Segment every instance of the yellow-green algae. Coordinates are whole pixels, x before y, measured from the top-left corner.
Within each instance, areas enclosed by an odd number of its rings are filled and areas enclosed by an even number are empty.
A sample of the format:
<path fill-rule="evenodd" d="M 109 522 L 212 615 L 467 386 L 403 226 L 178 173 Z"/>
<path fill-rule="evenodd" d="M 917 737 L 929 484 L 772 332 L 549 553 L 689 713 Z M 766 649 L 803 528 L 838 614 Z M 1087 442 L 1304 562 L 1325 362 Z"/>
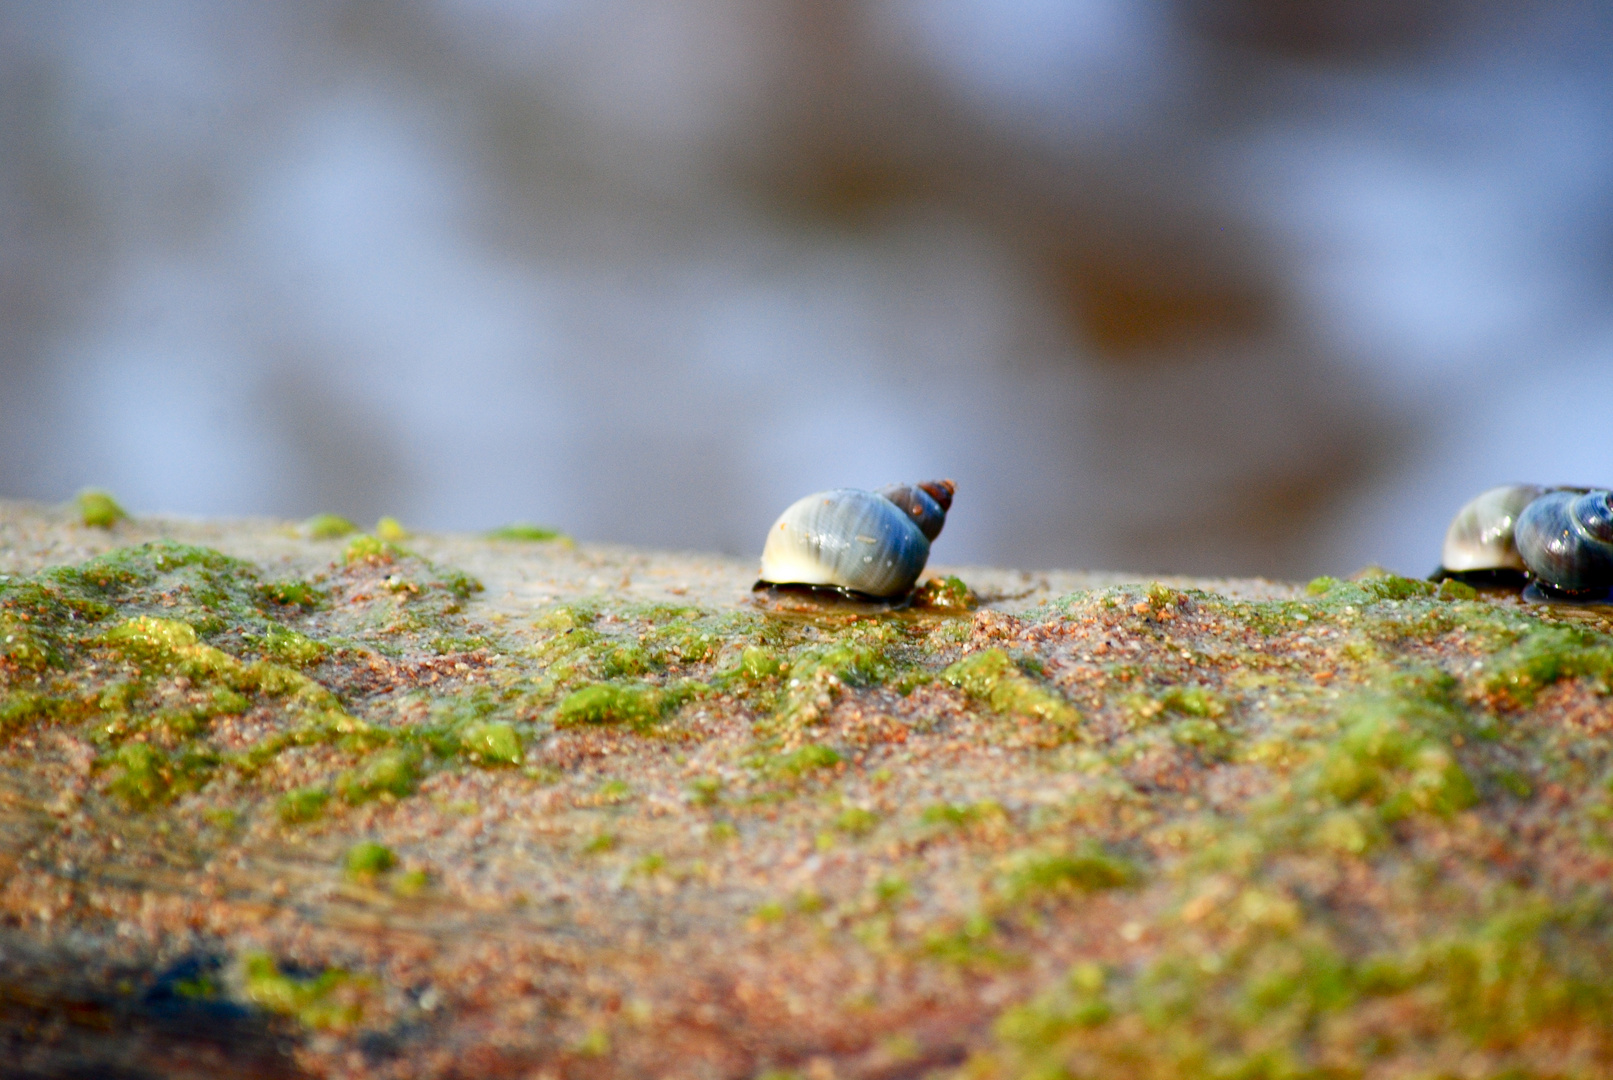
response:
<path fill-rule="evenodd" d="M 269 1011 L 289 1016 L 312 1029 L 347 1029 L 357 1024 L 363 1017 L 362 997 L 351 992 L 365 989 L 364 981 L 343 970 L 330 968 L 308 976 L 282 969 L 271 956 L 263 953 L 252 953 L 243 957 L 241 966 L 244 995 L 247 1000 Z"/>
<path fill-rule="evenodd" d="M 564 533 L 553 528 L 526 523 L 514 523 L 488 531 L 487 539 L 511 541 L 544 542 L 567 539 Z"/>
<path fill-rule="evenodd" d="M 1060 726 L 1071 727 L 1080 721 L 1079 713 L 1057 693 L 1039 684 L 1021 670 L 1003 649 L 991 648 L 973 654 L 947 667 L 941 674 L 944 679 L 986 704 L 994 711 L 1002 714 L 1031 716 Z"/>
<path fill-rule="evenodd" d="M 378 520 L 374 530 L 374 535 L 383 542 L 396 543 L 408 538 L 410 534 L 396 517 L 384 516 Z"/>
<path fill-rule="evenodd" d="M 337 515 L 328 513 L 319 513 L 305 520 L 298 529 L 308 539 L 337 539 L 358 531 L 356 526 L 350 521 Z"/>
<path fill-rule="evenodd" d="M 80 492 L 76 499 L 76 504 L 82 523 L 87 526 L 109 529 L 118 522 L 127 518 L 127 513 L 116 501 L 109 492 L 97 489 L 87 489 Z"/>
<path fill-rule="evenodd" d="M 344 867 L 348 876 L 355 879 L 368 880 L 393 868 L 397 862 L 396 854 L 386 846 L 373 841 L 365 841 L 351 847 L 344 856 Z"/>

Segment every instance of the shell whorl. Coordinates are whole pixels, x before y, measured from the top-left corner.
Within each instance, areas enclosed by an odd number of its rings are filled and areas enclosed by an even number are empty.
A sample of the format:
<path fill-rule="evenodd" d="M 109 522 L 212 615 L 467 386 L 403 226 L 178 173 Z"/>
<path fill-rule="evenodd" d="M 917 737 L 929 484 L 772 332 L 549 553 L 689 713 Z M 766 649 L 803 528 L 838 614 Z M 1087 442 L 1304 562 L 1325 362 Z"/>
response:
<path fill-rule="evenodd" d="M 927 560 L 931 540 L 940 533 L 955 486 L 949 480 L 916 485 L 893 485 L 878 492 L 844 488 L 817 493 L 798 500 L 785 510 L 771 528 L 761 557 L 762 583 L 828 586 L 884 598 L 900 597 L 912 589 Z"/>
<path fill-rule="evenodd" d="M 951 479 L 913 484 L 892 484 L 876 489 L 876 493 L 891 501 L 910 516 L 932 543 L 941 533 L 956 487 Z"/>
<path fill-rule="evenodd" d="M 1503 570 L 1524 571 L 1526 567 L 1514 541 L 1515 522 L 1525 508 L 1546 490 L 1534 485 L 1513 484 L 1489 489 L 1465 504 L 1453 519 L 1447 531 L 1442 548 L 1441 565 L 1443 570 L 1456 573 Z"/>
<path fill-rule="evenodd" d="M 1524 563 L 1537 580 L 1564 592 L 1582 592 L 1613 587 L 1613 493 L 1605 490 L 1582 491 L 1560 490 L 1546 493 L 1530 503 L 1520 514 L 1514 529 L 1517 549 Z"/>

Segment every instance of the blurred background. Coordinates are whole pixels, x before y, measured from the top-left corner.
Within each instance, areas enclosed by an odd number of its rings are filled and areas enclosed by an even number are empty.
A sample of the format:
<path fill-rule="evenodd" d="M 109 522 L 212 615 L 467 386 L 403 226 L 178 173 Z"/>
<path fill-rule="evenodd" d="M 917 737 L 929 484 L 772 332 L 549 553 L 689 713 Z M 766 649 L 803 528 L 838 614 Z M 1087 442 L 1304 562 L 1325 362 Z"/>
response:
<path fill-rule="evenodd" d="M 61 501 L 85 485 L 107 486 L 135 513 L 396 515 L 412 528 L 472 530 L 531 519 L 588 539 L 754 555 L 772 518 L 795 497 L 825 487 L 951 476 L 960 488 L 937 561 L 1303 577 L 1377 562 L 1411 574 L 1433 569 L 1446 520 L 1471 493 L 1510 479 L 1613 483 L 1613 5 L 1543 0 L 348 0 L 128 3 L 0 0 L 0 496 Z"/>

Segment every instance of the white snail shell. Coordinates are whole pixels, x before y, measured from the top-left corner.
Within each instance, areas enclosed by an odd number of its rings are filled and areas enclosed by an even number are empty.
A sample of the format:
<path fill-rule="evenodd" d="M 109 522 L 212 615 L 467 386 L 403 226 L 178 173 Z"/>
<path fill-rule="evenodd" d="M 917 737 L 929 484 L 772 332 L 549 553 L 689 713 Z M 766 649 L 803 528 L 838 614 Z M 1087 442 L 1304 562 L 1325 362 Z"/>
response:
<path fill-rule="evenodd" d="M 788 507 L 771 528 L 762 553 L 760 583 L 773 585 L 798 584 L 844 589 L 880 598 L 900 597 L 912 589 L 926 563 L 931 540 L 940 534 L 955 487 L 952 481 L 946 480 L 913 485 L 892 485 L 874 492 L 845 487 L 808 495 Z"/>
<path fill-rule="evenodd" d="M 1510 570 L 1524 572 L 1527 568 L 1517 549 L 1514 532 L 1517 519 L 1524 509 L 1547 489 L 1535 485 L 1515 484 L 1489 489 L 1465 504 L 1452 521 L 1447 531 L 1442 548 L 1441 565 L 1444 571 L 1460 573 L 1479 571 Z"/>

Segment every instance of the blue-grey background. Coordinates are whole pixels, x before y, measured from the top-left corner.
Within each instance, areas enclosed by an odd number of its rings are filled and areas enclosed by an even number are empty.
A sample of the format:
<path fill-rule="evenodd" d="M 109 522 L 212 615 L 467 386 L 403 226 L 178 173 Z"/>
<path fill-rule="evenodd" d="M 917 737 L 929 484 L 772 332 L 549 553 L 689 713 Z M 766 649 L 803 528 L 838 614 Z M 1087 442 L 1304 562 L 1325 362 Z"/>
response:
<path fill-rule="evenodd" d="M 590 539 L 753 554 L 770 519 L 796 496 L 821 487 L 951 475 L 959 498 L 936 557 L 944 561 L 1306 576 L 1379 562 L 1410 573 L 1431 569 L 1446 519 L 1470 493 L 1507 479 L 1613 483 L 1613 8 L 1597 2 L 1394 0 L 376 0 L 0 3 L 0 495 L 59 501 L 86 484 L 109 487 L 135 512 L 395 515 L 416 528 L 473 529 L 526 518 Z"/>

